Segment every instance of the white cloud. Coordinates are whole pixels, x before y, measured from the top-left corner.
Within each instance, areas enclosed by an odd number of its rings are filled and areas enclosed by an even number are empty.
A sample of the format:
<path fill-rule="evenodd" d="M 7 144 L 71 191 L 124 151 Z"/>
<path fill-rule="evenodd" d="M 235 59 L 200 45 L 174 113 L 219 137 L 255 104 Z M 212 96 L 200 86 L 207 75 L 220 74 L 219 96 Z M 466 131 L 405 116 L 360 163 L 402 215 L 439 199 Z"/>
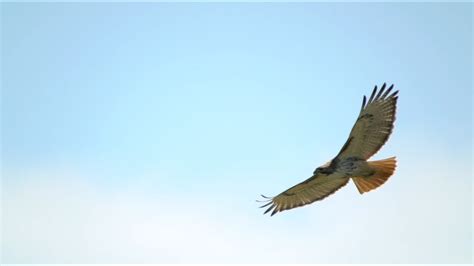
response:
<path fill-rule="evenodd" d="M 191 194 L 155 189 L 145 178 L 130 187 L 107 188 L 71 171 L 38 170 L 24 174 L 20 177 L 9 176 L 8 180 L 18 180 L 3 183 L 3 262 L 10 263 L 220 263 L 384 263 L 469 263 L 471 259 L 472 236 L 470 206 L 470 187 L 466 186 L 465 179 L 447 179 L 448 172 L 439 172 L 426 177 L 423 173 L 401 168 L 393 178 L 379 191 L 359 197 L 352 183 L 323 203 L 316 204 L 272 217 L 264 217 L 253 202 L 235 200 L 242 194 L 238 191 L 228 191 L 228 197 L 201 194 L 198 190 Z"/>
<path fill-rule="evenodd" d="M 141 187 L 107 189 L 93 186 L 84 179 L 64 172 L 58 174 L 53 172 L 49 174 L 36 174 L 41 178 L 23 177 L 24 182 L 10 182 L 4 186 L 3 219 L 3 249 L 5 262 L 37 263 L 68 262 L 102 263 L 111 262 L 224 262 L 230 259 L 245 261 L 245 257 L 240 256 L 241 250 L 246 249 L 247 254 L 252 253 L 251 247 L 256 247 L 255 252 L 259 252 L 258 244 L 265 239 L 257 236 L 242 235 L 239 229 L 245 229 L 248 223 L 245 219 L 227 217 L 230 211 L 219 213 L 213 211 L 212 203 L 199 198 L 183 198 L 183 195 L 151 194 L 149 188 Z"/>

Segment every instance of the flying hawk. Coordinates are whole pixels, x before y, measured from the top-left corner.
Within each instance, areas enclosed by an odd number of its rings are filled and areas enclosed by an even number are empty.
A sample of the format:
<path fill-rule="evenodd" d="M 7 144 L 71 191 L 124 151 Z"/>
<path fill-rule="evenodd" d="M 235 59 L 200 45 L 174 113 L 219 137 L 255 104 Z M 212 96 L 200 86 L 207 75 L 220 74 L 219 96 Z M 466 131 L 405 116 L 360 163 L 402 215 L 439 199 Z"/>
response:
<path fill-rule="evenodd" d="M 265 204 L 261 208 L 267 207 L 265 214 L 271 211 L 271 216 L 279 212 L 306 205 L 325 198 L 347 184 L 351 177 L 361 195 L 362 194 L 377 188 L 386 182 L 389 177 L 393 174 L 396 167 L 396 161 L 395 157 L 374 161 L 366 161 L 384 145 L 392 131 L 395 117 L 398 90 L 392 93 L 393 84 L 386 90 L 385 82 L 378 92 L 376 85 L 369 99 L 364 96 L 360 113 L 351 131 L 348 139 L 334 159 L 324 165 L 316 168 L 311 177 L 274 197 L 267 197 L 263 195 Z"/>

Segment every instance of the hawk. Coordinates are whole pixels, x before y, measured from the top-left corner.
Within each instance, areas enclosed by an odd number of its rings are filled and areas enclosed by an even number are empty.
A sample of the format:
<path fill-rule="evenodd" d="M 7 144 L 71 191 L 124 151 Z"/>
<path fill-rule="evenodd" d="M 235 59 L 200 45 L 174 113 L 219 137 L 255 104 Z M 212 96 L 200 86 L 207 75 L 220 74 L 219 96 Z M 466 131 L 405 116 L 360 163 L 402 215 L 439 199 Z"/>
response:
<path fill-rule="evenodd" d="M 315 169 L 312 176 L 306 180 L 288 189 L 274 197 L 268 197 L 261 195 L 265 200 L 261 201 L 266 203 L 261 208 L 268 207 L 264 213 L 265 214 L 271 211 L 271 216 L 279 212 L 303 206 L 323 199 L 332 194 L 344 186 L 352 179 L 360 194 L 373 190 L 385 183 L 394 172 L 396 167 L 396 158 L 392 157 L 382 160 L 368 161 L 385 143 L 392 132 L 395 116 L 398 90 L 392 93 L 393 85 L 386 89 L 386 82 L 378 91 L 376 85 L 368 101 L 364 95 L 360 112 L 347 140 L 337 155 L 329 162 Z"/>

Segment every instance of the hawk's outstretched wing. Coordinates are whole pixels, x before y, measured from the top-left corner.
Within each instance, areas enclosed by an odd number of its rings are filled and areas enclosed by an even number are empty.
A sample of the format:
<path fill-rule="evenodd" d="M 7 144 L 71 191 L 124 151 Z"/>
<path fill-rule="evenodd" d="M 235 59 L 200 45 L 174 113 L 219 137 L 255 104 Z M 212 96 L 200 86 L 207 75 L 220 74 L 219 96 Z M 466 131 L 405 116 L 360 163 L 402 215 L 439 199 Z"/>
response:
<path fill-rule="evenodd" d="M 376 85 L 367 103 L 366 102 L 366 97 L 364 96 L 361 110 L 356 122 L 351 131 L 348 139 L 337 156 L 338 158 L 351 157 L 357 157 L 363 159 L 368 159 L 373 155 L 384 145 L 392 131 L 395 118 L 396 107 L 398 96 L 397 97 L 398 91 L 396 91 L 391 94 L 390 93 L 393 88 L 393 84 L 386 90 L 386 85 L 385 82 L 377 94 L 377 87 Z"/>
<path fill-rule="evenodd" d="M 348 183 L 349 178 L 333 174 L 327 175 L 321 174 L 317 174 L 274 197 L 271 198 L 261 195 L 269 201 L 260 208 L 268 207 L 265 212 L 266 213 L 273 210 L 271 214 L 272 216 L 278 212 L 302 206 L 323 199 L 336 191 Z"/>

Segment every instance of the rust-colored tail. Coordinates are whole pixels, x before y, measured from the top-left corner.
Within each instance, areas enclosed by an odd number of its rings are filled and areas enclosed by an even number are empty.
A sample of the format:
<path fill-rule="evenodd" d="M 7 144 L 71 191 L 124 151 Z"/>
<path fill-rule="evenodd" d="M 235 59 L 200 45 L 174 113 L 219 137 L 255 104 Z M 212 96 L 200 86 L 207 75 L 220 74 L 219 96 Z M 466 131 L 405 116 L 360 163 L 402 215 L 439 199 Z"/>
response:
<path fill-rule="evenodd" d="M 393 173 L 396 167 L 396 157 L 393 157 L 382 160 L 372 161 L 368 162 L 369 167 L 376 171 L 373 175 L 366 177 L 354 177 L 352 178 L 360 194 L 362 194 L 371 190 L 375 189 L 385 183 L 388 179 Z"/>

